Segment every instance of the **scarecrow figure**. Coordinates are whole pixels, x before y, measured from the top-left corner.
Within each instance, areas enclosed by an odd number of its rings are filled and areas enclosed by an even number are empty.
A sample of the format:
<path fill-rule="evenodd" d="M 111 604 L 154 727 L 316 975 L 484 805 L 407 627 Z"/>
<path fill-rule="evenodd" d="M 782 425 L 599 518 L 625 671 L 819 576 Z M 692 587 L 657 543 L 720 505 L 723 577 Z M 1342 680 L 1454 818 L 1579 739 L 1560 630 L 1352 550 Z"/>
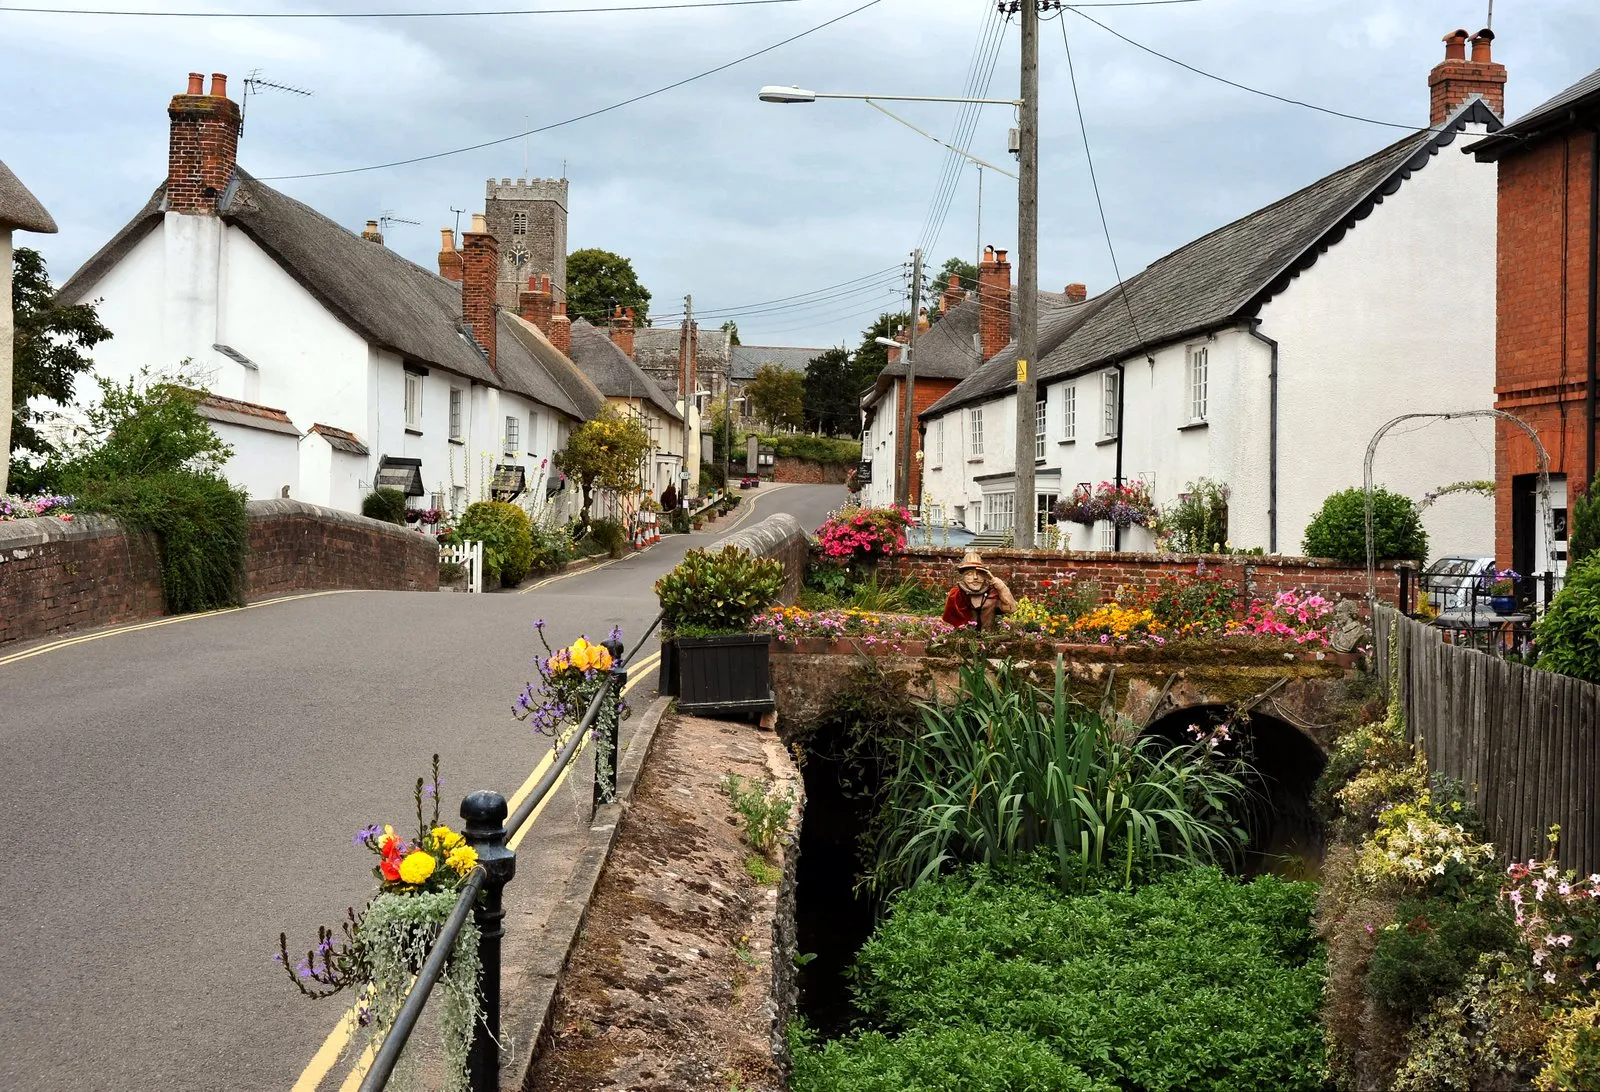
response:
<path fill-rule="evenodd" d="M 1009 614 L 1017 610 L 1017 604 L 1007 585 L 992 574 L 976 551 L 967 550 L 957 567 L 958 577 L 957 584 L 949 591 L 942 617 L 945 623 L 958 628 L 976 623 L 979 630 L 993 630 L 998 614 Z"/>

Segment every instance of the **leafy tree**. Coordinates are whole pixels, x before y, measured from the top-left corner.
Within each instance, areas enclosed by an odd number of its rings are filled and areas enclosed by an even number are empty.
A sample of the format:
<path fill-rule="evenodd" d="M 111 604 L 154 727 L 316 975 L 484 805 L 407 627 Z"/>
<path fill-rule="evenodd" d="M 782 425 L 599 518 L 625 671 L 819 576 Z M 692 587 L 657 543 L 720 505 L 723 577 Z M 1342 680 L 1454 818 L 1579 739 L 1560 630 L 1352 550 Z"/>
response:
<path fill-rule="evenodd" d="M 567 305 L 569 315 L 575 320 L 581 316 L 597 326 L 606 323 L 616 307 L 633 308 L 636 326 L 646 325 L 651 294 L 639 281 L 630 260 L 612 252 L 596 248 L 574 250 L 567 259 Z"/>
<path fill-rule="evenodd" d="M 854 357 L 855 377 L 860 384 L 851 391 L 854 396 L 859 396 L 866 387 L 874 382 L 888 362 L 887 347 L 876 344 L 876 337 L 889 337 L 909 323 L 909 312 L 882 314 L 862 335 L 862 341 Z"/>
<path fill-rule="evenodd" d="M 741 342 L 737 325 L 733 320 L 728 320 L 722 324 L 721 329 L 730 334 L 730 344 L 733 346 L 740 346 Z"/>
<path fill-rule="evenodd" d="M 653 447 L 644 423 L 609 404 L 601 413 L 578 427 L 571 435 L 565 448 L 554 456 L 557 468 L 578 482 L 582 491 L 582 503 L 579 520 L 580 532 L 587 528 L 594 491 L 597 487 L 619 493 L 636 486 L 642 462 Z"/>
<path fill-rule="evenodd" d="M 799 373 L 786 370 L 775 364 L 768 363 L 760 366 L 746 389 L 746 394 L 755 413 L 769 428 L 774 430 L 781 427 L 800 427 L 804 422 L 805 380 Z"/>
<path fill-rule="evenodd" d="M 93 304 L 57 306 L 43 257 L 35 250 L 17 247 L 13 256 L 14 363 L 11 376 L 0 373 L 0 389 L 7 389 L 11 399 L 0 419 L 0 493 L 6 488 L 10 452 L 21 450 L 44 455 L 49 447 L 33 425 L 43 416 L 29 408 L 29 399 L 37 397 L 65 405 L 73 400 L 76 375 L 87 371 L 93 362 L 84 353 L 113 335 L 100 323 Z"/>
<path fill-rule="evenodd" d="M 965 291 L 972 291 L 977 288 L 979 271 L 976 265 L 958 257 L 952 256 L 941 267 L 931 287 L 933 297 L 929 304 L 930 321 L 936 321 L 943 316 L 942 305 L 943 296 L 952 275 L 959 277 L 959 287 Z"/>
<path fill-rule="evenodd" d="M 1600 553 L 1600 475 L 1597 475 L 1585 494 L 1576 497 L 1570 506 L 1568 563 L 1569 569 L 1590 555 Z"/>

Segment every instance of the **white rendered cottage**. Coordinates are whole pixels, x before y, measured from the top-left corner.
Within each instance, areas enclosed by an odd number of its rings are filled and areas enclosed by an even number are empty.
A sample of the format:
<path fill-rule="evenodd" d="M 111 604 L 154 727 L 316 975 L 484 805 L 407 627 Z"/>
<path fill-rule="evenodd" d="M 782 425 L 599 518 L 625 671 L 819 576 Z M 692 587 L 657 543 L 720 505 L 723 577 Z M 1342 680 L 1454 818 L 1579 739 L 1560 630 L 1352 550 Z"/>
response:
<path fill-rule="evenodd" d="M 1496 172 L 1459 151 L 1470 138 L 1500 128 L 1504 68 L 1489 62 L 1486 39 L 1470 63 L 1451 59 L 1435 70 L 1432 125 L 1189 244 L 1079 307 L 1042 314 L 1036 375 L 1036 518 L 1081 484 L 1120 479 L 1147 481 L 1158 506 L 1172 503 L 1194 481 L 1205 476 L 1230 486 L 1229 536 L 1234 547 L 1297 554 L 1308 522 L 1329 492 L 1362 484 L 1364 450 L 1377 428 L 1401 413 L 1486 409 L 1494 406 L 1496 220 Z M 1014 527 L 1015 343 L 1011 344 L 924 413 L 924 495 L 936 515 L 983 532 Z M 1487 478 L 1495 432 L 1487 419 L 1388 435 L 1375 462 L 1376 481 L 1415 499 L 1451 482 Z M 1493 552 L 1493 500 L 1459 495 L 1428 510 L 1432 554 Z M 1147 529 L 1061 524 L 1070 549 L 1152 549 Z"/>
<path fill-rule="evenodd" d="M 99 316 L 116 336 L 94 351 L 95 371 L 119 380 L 191 361 L 216 397 L 201 409 L 236 451 L 225 473 L 255 496 L 285 496 L 356 511 L 364 493 L 381 483 L 406 489 L 414 506 L 459 510 L 498 487 L 523 486 L 523 500 L 542 499 L 541 468 L 575 424 L 593 415 L 604 402 L 599 393 L 533 325 L 495 307 L 498 245 L 478 215 L 462 238 L 464 277 L 458 285 L 386 249 L 375 230 L 361 237 L 248 175 L 236 163 L 239 109 L 226 95 L 225 77 L 214 74 L 208 95 L 198 74 L 191 74 L 188 91 L 170 102 L 169 176 L 140 211 L 60 289 L 62 302 L 98 301 Z"/>

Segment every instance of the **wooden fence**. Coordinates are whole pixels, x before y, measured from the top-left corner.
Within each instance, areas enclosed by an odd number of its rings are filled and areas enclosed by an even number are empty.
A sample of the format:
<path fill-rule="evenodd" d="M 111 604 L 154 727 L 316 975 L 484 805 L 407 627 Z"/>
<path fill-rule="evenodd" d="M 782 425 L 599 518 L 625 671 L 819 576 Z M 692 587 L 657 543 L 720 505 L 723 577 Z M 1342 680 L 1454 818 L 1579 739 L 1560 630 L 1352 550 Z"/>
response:
<path fill-rule="evenodd" d="M 1524 860 L 1547 853 L 1546 832 L 1553 823 L 1561 827 L 1559 855 L 1562 864 L 1585 873 L 1600 871 L 1600 738 L 1600 686 L 1505 661 L 1475 650 L 1444 643 L 1439 630 L 1406 617 L 1392 608 L 1378 605 L 1374 619 L 1374 642 L 1379 678 L 1390 679 L 1391 634 L 1396 661 L 1394 672 L 1409 739 L 1425 753 L 1431 771 L 1460 781 L 1482 817 L 1490 839 L 1503 857 Z"/>

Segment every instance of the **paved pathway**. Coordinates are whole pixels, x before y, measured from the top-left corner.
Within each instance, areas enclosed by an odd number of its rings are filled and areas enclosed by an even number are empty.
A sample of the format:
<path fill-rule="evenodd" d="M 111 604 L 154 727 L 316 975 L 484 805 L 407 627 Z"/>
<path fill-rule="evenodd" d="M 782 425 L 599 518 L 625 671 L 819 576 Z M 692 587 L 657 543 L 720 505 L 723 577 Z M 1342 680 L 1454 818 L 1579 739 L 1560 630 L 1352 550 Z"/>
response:
<path fill-rule="evenodd" d="M 0 1089 L 290 1089 L 343 1010 L 343 997 L 316 1003 L 300 998 L 271 959 L 281 928 L 304 944 L 370 891 L 367 854 L 352 847 L 349 834 L 371 820 L 407 824 L 412 783 L 439 751 L 449 813 L 468 790 L 490 785 L 510 794 L 549 749 L 509 716 L 510 703 L 530 673 L 533 617 L 545 618 L 554 637 L 603 636 L 614 624 L 636 636 L 657 612 L 651 584 L 688 550 L 728 533 L 725 523 L 693 536 L 670 536 L 648 553 L 518 592 L 480 596 L 374 592 L 319 594 L 28 653 L 55 643 L 0 650 L 0 753 L 6 756 L 0 806 L 10 846 L 0 898 Z M 588 782 L 575 777 L 565 785 L 520 850 L 518 887 L 524 908 L 540 900 L 536 877 L 564 876 L 587 817 Z M 787 509 L 811 529 L 845 497 L 841 488 L 792 486 L 756 493 L 752 519 Z M 630 698 L 643 706 L 655 687 L 647 676 Z"/>

